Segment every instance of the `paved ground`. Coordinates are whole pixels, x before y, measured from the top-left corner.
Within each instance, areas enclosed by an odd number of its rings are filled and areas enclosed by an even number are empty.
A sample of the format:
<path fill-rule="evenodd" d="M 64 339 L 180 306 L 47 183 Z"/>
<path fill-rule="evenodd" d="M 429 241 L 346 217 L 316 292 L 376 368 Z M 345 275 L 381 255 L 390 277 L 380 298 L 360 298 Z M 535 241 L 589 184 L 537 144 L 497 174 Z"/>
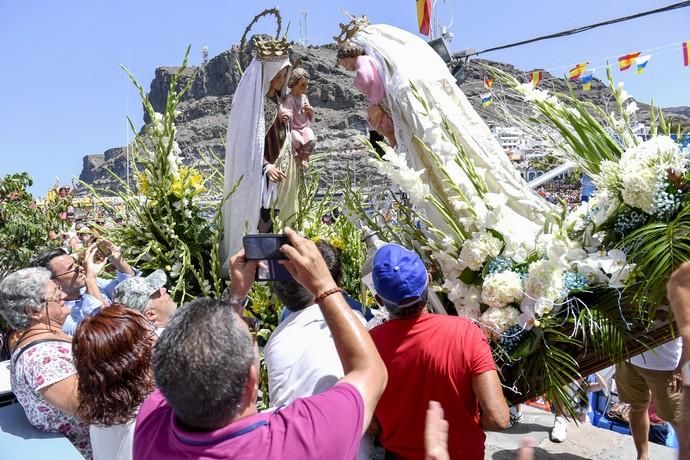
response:
<path fill-rule="evenodd" d="M 553 424 L 553 415 L 538 409 L 524 405 L 523 410 L 523 422 L 501 433 L 487 433 L 485 460 L 504 460 L 513 459 L 521 439 L 527 435 L 536 441 L 535 459 L 540 460 L 552 459 L 569 460 L 582 460 L 586 459 L 601 460 L 627 460 L 636 458 L 636 453 L 631 437 L 595 427 L 590 424 L 582 424 L 578 426 L 571 423 L 568 427 L 568 439 L 562 443 L 554 443 L 549 440 L 549 433 Z M 650 458 L 656 460 L 675 460 L 676 456 L 674 450 L 655 444 L 650 444 Z"/>

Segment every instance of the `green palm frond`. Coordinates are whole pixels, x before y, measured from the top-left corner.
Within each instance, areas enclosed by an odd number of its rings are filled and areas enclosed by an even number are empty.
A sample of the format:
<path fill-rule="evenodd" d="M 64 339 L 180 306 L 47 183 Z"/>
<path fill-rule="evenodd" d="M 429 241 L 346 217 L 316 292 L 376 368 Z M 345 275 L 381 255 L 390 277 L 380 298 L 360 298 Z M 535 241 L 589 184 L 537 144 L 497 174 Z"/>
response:
<path fill-rule="evenodd" d="M 638 229 L 623 239 L 619 246 L 625 249 L 628 254 L 629 261 L 636 264 L 633 275 L 639 279 L 639 283 L 628 289 L 634 289 L 634 301 L 641 310 L 648 310 L 649 319 L 653 319 L 656 308 L 664 299 L 666 290 L 666 283 L 673 271 L 690 258 L 690 205 L 686 205 L 676 217 L 669 222 L 656 222 L 648 224 Z"/>

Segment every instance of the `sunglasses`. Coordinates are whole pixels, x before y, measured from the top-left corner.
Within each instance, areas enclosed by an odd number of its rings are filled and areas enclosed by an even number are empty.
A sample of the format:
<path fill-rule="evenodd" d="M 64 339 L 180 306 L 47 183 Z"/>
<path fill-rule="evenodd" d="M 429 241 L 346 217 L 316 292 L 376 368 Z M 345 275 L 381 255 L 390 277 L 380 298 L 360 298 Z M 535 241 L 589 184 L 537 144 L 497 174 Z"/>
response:
<path fill-rule="evenodd" d="M 74 274 L 78 274 L 83 271 L 83 267 L 79 265 L 75 265 L 71 270 L 58 274 L 51 276 L 51 280 L 67 275 L 74 273 Z"/>

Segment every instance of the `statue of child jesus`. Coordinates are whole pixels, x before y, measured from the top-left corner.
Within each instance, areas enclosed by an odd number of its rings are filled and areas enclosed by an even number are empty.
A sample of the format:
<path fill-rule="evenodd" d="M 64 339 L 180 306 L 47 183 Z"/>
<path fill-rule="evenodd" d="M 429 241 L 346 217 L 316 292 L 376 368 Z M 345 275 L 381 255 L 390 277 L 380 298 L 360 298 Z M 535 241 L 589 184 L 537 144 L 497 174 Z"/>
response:
<path fill-rule="evenodd" d="M 293 70 L 288 82 L 288 87 L 290 91 L 285 97 L 282 102 L 283 109 L 289 114 L 292 144 L 298 164 L 305 168 L 308 166 L 309 157 L 314 148 L 315 140 L 315 136 L 311 126 L 315 112 L 310 104 L 306 93 L 308 86 L 310 77 L 308 73 L 305 69 L 298 67 Z"/>

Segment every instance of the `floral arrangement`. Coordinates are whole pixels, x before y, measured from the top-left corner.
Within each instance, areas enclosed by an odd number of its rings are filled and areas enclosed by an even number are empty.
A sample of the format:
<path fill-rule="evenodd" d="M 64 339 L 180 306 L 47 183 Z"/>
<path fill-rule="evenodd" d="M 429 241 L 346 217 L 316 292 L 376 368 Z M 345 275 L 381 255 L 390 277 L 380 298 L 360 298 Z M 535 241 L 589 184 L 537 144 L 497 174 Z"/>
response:
<path fill-rule="evenodd" d="M 559 94 L 551 95 L 528 84 L 521 84 L 502 73 L 499 77 L 523 95 L 535 107 L 535 116 L 531 121 L 550 125 L 560 136 L 560 153 L 563 159 L 571 161 L 583 170 L 592 180 L 596 188 L 595 194 L 568 218 L 570 233 L 593 249 L 614 254 L 616 272 L 614 287 L 623 289 L 626 300 L 637 308 L 636 314 L 650 322 L 655 318 L 657 308 L 665 298 L 665 285 L 672 271 L 690 256 L 690 241 L 688 237 L 690 205 L 687 194 L 690 189 L 688 170 L 689 151 L 677 142 L 682 136 L 679 127 L 672 136 L 673 127 L 653 105 L 650 109 L 651 125 L 647 135 L 638 135 L 634 129 L 638 107 L 622 83 L 614 84 L 609 68 L 609 86 L 617 111 L 608 113 L 593 104 L 577 100 L 573 95 Z"/>
<path fill-rule="evenodd" d="M 618 105 L 618 114 L 608 114 L 569 95 L 552 95 L 499 74 L 504 83 L 534 105 L 537 116 L 522 123 L 551 123 L 552 129 L 543 134 L 563 151 L 562 157 L 575 162 L 593 179 L 599 190 L 590 202 L 569 215 L 565 206 L 553 206 L 536 225 L 513 211 L 521 200 L 536 200 L 533 196 L 510 197 L 489 191 L 487 173 L 473 164 L 444 116 L 429 110 L 425 101 L 417 96 L 432 126 L 443 126 L 442 130 L 429 129 L 414 141 L 425 150 L 433 165 L 433 171 L 411 169 L 404 155 L 382 144 L 385 156 L 371 160 L 407 198 L 411 218 L 399 221 L 395 229 L 356 204 L 350 210 L 387 240 L 414 247 L 431 268 L 434 289 L 446 299 L 446 307 L 477 322 L 489 337 L 506 386 L 513 390 L 516 401 L 538 391 L 570 412 L 572 399 L 563 388 L 581 379 L 577 357 L 586 349 L 613 360 L 625 353 L 625 338 L 634 340 L 639 318 L 651 318 L 653 312 L 640 310 L 653 298 L 660 299 L 666 279 L 677 265 L 690 256 L 690 230 L 674 233 L 673 241 L 658 245 L 651 240 L 680 219 L 689 224 L 690 206 L 685 209 L 687 160 L 669 136 L 655 136 L 644 142 L 636 137 L 630 125 L 636 108 L 621 88 L 610 84 Z M 442 183 L 431 190 L 428 185 L 434 181 Z M 632 297 L 628 296 L 629 287 L 636 286 Z"/>
<path fill-rule="evenodd" d="M 217 155 L 209 154 L 203 158 L 202 169 L 183 164 L 180 147 L 175 139 L 176 132 L 175 119 L 178 115 L 177 105 L 194 80 L 192 76 L 183 83 L 180 79 L 186 68 L 188 49 L 178 73 L 171 78 L 164 113 L 157 113 L 148 100 L 143 88 L 129 71 L 125 70 L 139 92 L 145 110 L 152 121 L 138 134 L 130 120 L 130 125 L 135 135 L 131 157 L 137 184 L 136 188 L 131 187 L 116 175 L 112 174 L 119 182 L 122 190 L 118 194 L 125 206 L 116 207 L 96 198 L 110 215 L 119 217 L 125 224 L 105 227 L 106 236 L 119 244 L 132 264 L 146 272 L 161 268 L 168 273 L 170 294 L 180 304 L 199 296 L 211 296 L 220 298 L 226 284 L 221 276 L 220 243 L 222 232 L 220 207 L 226 198 L 222 196 L 223 162 Z M 91 189 L 92 195 L 98 196 L 98 191 Z"/>

